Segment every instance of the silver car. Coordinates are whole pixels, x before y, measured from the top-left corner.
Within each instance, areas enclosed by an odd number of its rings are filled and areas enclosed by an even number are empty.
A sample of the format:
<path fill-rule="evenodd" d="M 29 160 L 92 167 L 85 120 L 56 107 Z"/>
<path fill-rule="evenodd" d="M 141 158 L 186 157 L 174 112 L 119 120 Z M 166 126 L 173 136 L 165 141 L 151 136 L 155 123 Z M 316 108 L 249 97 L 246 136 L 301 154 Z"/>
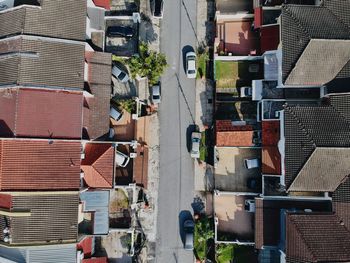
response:
<path fill-rule="evenodd" d="M 190 153 L 192 158 L 200 158 L 200 150 L 201 133 L 197 132 L 193 132 L 191 135 L 191 151 Z"/>
<path fill-rule="evenodd" d="M 129 77 L 127 73 L 124 71 L 123 70 L 119 65 L 115 64 L 112 69 L 112 75 L 119 81 L 123 83 L 127 82 L 129 81 Z"/>
<path fill-rule="evenodd" d="M 161 101 L 160 86 L 160 82 L 156 85 L 152 86 L 152 100 L 153 104 L 159 104 Z"/>
<path fill-rule="evenodd" d="M 195 52 L 190 51 L 192 52 L 187 52 L 186 57 L 186 74 L 188 78 L 196 78 L 196 56 Z"/>

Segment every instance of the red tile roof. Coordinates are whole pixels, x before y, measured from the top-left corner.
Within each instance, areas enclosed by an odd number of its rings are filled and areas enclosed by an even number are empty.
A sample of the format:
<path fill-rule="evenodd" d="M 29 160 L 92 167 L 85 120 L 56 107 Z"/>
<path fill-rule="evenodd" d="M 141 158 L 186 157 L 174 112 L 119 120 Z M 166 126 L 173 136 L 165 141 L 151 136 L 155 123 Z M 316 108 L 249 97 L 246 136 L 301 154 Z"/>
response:
<path fill-rule="evenodd" d="M 1 194 L 0 192 L 0 208 L 2 208 L 11 209 L 12 207 L 12 196 L 8 194 Z"/>
<path fill-rule="evenodd" d="M 278 147 L 270 146 L 263 146 L 262 149 L 262 173 L 265 174 L 277 175 L 281 175 L 281 156 L 279 152 Z"/>
<path fill-rule="evenodd" d="M 105 8 L 106 10 L 110 10 L 110 0 L 93 0 L 94 4 L 99 7 Z"/>
<path fill-rule="evenodd" d="M 92 237 L 85 237 L 84 239 L 80 241 L 77 245 L 77 249 L 83 251 L 84 256 L 88 257 L 91 256 L 92 252 Z"/>
<path fill-rule="evenodd" d="M 85 146 L 85 157 L 81 163 L 81 167 L 84 172 L 84 179 L 86 183 L 89 187 L 96 188 L 112 188 L 113 186 L 114 172 L 113 174 L 114 164 L 114 152 L 115 150 L 112 144 L 106 143 L 87 143 Z"/>
<path fill-rule="evenodd" d="M 262 145 L 265 146 L 277 146 L 280 138 L 280 124 L 279 120 L 275 120 L 273 121 L 263 121 L 262 124 Z"/>
<path fill-rule="evenodd" d="M 96 258 L 84 259 L 83 258 L 82 263 L 107 263 L 108 261 L 107 262 L 107 257 L 98 257 L 100 258 Z"/>
<path fill-rule="evenodd" d="M 253 133 L 254 135 L 253 129 L 251 125 L 235 126 L 233 125 L 231 120 L 220 120 L 216 121 L 216 145 L 219 146 L 240 146 L 244 147 L 245 146 L 249 147 L 250 146 L 254 146 L 253 139 Z"/>
<path fill-rule="evenodd" d="M 3 140 L 0 140 L 0 190 L 41 190 L 78 189 L 80 186 L 80 152 L 81 146 L 80 142 L 55 141 L 41 140 Z"/>
<path fill-rule="evenodd" d="M 276 50 L 278 47 L 280 41 L 279 36 L 279 25 L 273 25 L 271 26 L 265 26 L 260 28 L 260 44 L 261 54 L 262 54 L 266 51 L 272 50 Z"/>
<path fill-rule="evenodd" d="M 73 138 L 77 139 L 81 138 L 82 128 L 82 110 L 83 96 L 82 92 L 76 91 L 50 90 L 25 88 L 11 88 L 0 90 L 0 135 L 4 137 L 13 137 L 11 136 L 26 137 L 55 138 Z"/>
<path fill-rule="evenodd" d="M 250 125 L 233 125 L 231 120 L 217 120 L 216 123 L 216 131 L 249 131 L 253 130 L 253 127 Z"/>

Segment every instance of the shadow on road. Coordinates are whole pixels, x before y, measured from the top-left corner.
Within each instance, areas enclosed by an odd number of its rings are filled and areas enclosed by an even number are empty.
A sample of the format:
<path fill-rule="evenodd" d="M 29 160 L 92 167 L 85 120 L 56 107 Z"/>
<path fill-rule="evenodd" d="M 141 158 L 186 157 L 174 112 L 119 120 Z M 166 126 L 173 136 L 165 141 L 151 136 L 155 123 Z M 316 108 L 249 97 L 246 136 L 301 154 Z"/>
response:
<path fill-rule="evenodd" d="M 187 45 L 183 47 L 182 50 L 182 57 L 183 65 L 183 69 L 186 75 L 186 54 L 189 52 L 195 52 L 193 47 L 189 45 Z"/>
<path fill-rule="evenodd" d="M 179 234 L 181 238 L 183 245 L 185 241 L 185 237 L 184 226 L 184 222 L 189 219 L 193 219 L 191 212 L 188 210 L 182 210 L 179 214 Z"/>
<path fill-rule="evenodd" d="M 192 133 L 198 131 L 199 129 L 197 125 L 193 124 L 189 125 L 186 131 L 186 146 L 189 153 L 191 150 L 191 137 Z"/>

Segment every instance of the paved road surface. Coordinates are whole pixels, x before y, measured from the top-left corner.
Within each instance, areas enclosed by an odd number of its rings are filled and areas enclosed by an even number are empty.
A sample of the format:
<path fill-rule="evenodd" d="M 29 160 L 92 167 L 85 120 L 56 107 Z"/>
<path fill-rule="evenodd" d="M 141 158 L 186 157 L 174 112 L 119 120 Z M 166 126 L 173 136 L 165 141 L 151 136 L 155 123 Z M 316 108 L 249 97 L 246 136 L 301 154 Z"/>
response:
<path fill-rule="evenodd" d="M 166 54 L 169 67 L 162 79 L 162 102 L 160 108 L 160 179 L 158 203 L 158 208 L 156 258 L 156 263 L 192 263 L 194 259 L 192 251 L 184 251 L 180 234 L 179 217 L 180 211 L 187 210 L 193 212 L 191 206 L 194 194 L 194 178 L 193 163 L 186 146 L 186 137 L 187 129 L 193 122 L 195 111 L 195 80 L 186 78 L 183 66 L 183 47 L 192 46 L 195 50 L 196 42 L 196 35 L 194 31 L 196 27 L 196 0 L 164 0 L 164 16 L 162 21 L 161 42 L 161 51 Z"/>

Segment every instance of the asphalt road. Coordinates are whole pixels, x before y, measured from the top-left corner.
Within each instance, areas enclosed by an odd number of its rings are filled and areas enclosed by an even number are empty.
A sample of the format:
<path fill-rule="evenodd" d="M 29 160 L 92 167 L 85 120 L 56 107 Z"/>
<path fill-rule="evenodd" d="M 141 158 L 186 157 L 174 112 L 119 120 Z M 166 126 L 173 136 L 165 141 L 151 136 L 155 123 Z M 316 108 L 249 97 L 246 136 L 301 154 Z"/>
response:
<path fill-rule="evenodd" d="M 173 262 L 182 263 L 190 263 L 194 262 L 193 252 L 184 250 L 181 234 L 181 223 L 183 219 L 181 212 L 186 211 L 194 212 L 191 207 L 194 196 L 194 165 L 189 153 L 187 145 L 189 132 L 188 127 L 193 124 L 195 116 L 195 80 L 187 78 L 184 71 L 183 54 L 190 49 L 196 47 L 196 20 L 197 0 L 164 0 L 164 16 L 162 21 L 161 42 L 161 51 L 166 54 L 169 66 L 162 78 L 162 101 L 160 107 L 160 180 L 158 199 L 157 237 L 156 252 L 156 263 L 163 263 Z"/>

